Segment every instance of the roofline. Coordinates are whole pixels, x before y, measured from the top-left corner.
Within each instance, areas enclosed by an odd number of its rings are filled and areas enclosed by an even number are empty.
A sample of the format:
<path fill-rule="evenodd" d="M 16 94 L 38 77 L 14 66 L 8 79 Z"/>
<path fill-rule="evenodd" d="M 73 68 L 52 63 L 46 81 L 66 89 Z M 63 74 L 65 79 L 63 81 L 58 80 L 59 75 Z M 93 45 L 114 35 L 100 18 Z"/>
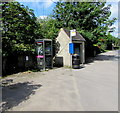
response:
<path fill-rule="evenodd" d="M 75 32 L 79 34 L 77 35 L 79 35 L 84 39 L 82 40 L 72 40 L 75 41 L 86 41 L 81 34 L 77 31 Z M 69 29 L 61 28 L 61 30 L 63 30 L 68 36 L 69 38 L 70 36 L 71 35 L 65 32 L 67 31 L 64 31 Z M 70 30 L 69 31 L 70 33 Z"/>

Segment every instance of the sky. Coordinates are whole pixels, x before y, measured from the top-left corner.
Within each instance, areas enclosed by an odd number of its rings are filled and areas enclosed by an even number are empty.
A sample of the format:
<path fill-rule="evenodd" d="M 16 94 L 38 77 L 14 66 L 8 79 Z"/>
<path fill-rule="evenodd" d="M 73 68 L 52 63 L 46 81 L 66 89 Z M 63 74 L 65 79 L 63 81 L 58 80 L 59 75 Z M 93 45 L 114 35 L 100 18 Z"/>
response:
<path fill-rule="evenodd" d="M 15 0 L 17 1 L 25 6 L 28 6 L 29 8 L 34 10 L 34 13 L 36 17 L 41 18 L 43 19 L 49 15 L 51 15 L 53 12 L 53 10 L 55 6 L 55 1 L 57 0 Z M 111 8 L 110 11 L 111 9 L 111 14 L 110 19 L 114 18 L 115 17 L 118 19 L 118 1 L 120 0 L 107 0 L 107 1 L 106 5 L 111 4 Z M 120 39 L 120 35 L 118 36 L 118 20 L 113 24 L 113 27 L 116 27 L 115 31 L 112 33 L 113 36 L 118 37 L 119 37 Z M 119 23 L 120 25 L 120 22 Z"/>

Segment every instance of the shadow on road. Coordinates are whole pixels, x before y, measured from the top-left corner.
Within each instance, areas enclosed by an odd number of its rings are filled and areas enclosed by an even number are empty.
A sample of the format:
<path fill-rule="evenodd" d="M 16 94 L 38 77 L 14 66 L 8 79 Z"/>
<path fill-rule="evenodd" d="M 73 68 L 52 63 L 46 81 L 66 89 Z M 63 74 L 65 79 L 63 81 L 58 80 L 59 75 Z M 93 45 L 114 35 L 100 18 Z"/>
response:
<path fill-rule="evenodd" d="M 4 111 L 18 105 L 19 104 L 23 101 L 27 100 L 27 98 L 28 100 L 30 95 L 34 95 L 35 94 L 35 90 L 41 87 L 43 85 L 38 84 L 34 85 L 32 83 L 28 82 L 23 82 L 25 83 L 20 83 L 4 86 L 2 88 L 2 99 L 3 103 L 2 106 L 2 110 Z"/>
<path fill-rule="evenodd" d="M 111 61 L 118 61 L 119 57 L 120 58 L 119 54 L 117 55 L 111 55 L 103 54 L 99 54 L 95 57 L 90 57 L 86 59 L 86 64 L 93 63 L 91 62 L 98 61 L 108 61 L 106 60 Z M 116 52 L 117 54 L 117 51 Z M 119 52 L 119 51 L 118 50 L 118 52 Z"/>
<path fill-rule="evenodd" d="M 119 58 L 119 56 L 113 55 L 100 55 L 96 57 L 95 56 L 94 60 L 99 60 L 101 61 L 105 60 L 109 60 L 113 61 L 114 60 L 118 60 Z"/>

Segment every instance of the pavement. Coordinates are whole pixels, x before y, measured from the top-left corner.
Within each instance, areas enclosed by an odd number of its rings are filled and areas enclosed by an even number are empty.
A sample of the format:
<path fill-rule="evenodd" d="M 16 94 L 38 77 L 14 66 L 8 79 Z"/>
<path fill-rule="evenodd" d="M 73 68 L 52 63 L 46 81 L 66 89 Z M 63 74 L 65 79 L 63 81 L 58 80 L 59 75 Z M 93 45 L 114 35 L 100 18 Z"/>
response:
<path fill-rule="evenodd" d="M 7 77 L 3 79 L 4 81 L 8 79 L 9 83 L 3 84 L 3 110 L 12 111 L 118 111 L 118 61 L 119 57 L 118 52 L 120 52 L 120 51 L 115 50 L 117 51 L 111 51 L 104 53 L 101 54 L 96 57 L 88 63 L 84 65 L 84 68 L 78 69 L 72 69 L 63 67 L 61 68 L 56 68 L 48 71 L 40 72 L 27 72 L 15 74 Z"/>

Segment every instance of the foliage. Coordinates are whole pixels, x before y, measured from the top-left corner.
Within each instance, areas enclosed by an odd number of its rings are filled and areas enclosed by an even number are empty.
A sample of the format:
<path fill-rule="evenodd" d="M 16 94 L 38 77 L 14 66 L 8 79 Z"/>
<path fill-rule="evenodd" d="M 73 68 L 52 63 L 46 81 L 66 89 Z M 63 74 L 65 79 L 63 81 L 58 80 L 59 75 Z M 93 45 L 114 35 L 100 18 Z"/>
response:
<path fill-rule="evenodd" d="M 120 39 L 118 38 L 116 38 L 115 42 L 115 46 L 118 47 L 120 47 Z"/>
<path fill-rule="evenodd" d="M 106 6 L 106 3 L 104 2 L 57 2 L 56 6 L 54 10 L 54 14 L 53 16 L 58 22 L 56 24 L 57 27 L 59 28 L 63 27 L 71 29 L 75 29 L 81 33 L 84 37 L 85 38 L 90 41 L 94 44 L 100 43 L 99 39 L 106 39 L 108 36 L 107 32 L 110 31 L 114 31 L 114 28 L 111 28 L 112 24 L 115 22 L 116 18 L 114 18 L 110 20 L 109 18 L 111 14 L 110 9 L 111 5 Z M 110 38 L 110 37 L 108 39 L 112 40 Z"/>
<path fill-rule="evenodd" d="M 57 37 L 59 29 L 58 27 L 57 29 L 56 22 L 57 22 L 56 19 L 54 19 L 49 16 L 48 18 L 47 16 L 47 18 L 43 20 L 44 19 L 38 19 L 38 21 L 41 27 L 41 29 L 40 29 L 42 37 L 40 38 L 48 39 L 52 39 L 53 40 Z"/>
<path fill-rule="evenodd" d="M 30 8 L 24 6 L 17 2 L 3 2 L 2 4 L 1 2 L 2 8 L 2 24 L 3 30 L 2 37 L 3 55 L 6 56 L 14 53 L 15 52 L 19 53 L 27 51 L 32 51 L 33 49 L 34 39 L 37 38 L 37 37 L 39 33 L 38 31 L 39 27 L 37 21 L 36 23 L 36 18 L 34 14 L 32 9 L 28 9 Z"/>

